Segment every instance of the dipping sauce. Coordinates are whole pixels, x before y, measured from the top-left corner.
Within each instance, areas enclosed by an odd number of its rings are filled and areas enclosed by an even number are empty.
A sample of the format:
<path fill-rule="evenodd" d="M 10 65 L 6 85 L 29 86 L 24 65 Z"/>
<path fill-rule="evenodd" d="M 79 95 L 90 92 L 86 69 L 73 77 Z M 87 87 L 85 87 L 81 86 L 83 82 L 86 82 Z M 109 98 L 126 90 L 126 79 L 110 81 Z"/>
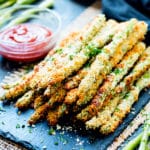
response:
<path fill-rule="evenodd" d="M 33 61 L 45 56 L 48 52 L 49 50 L 53 48 L 54 44 L 53 40 L 51 40 L 52 33 L 51 30 L 44 26 L 43 26 L 36 24 L 31 24 L 27 23 L 29 24 L 21 24 L 7 29 L 1 32 L 0 33 L 0 54 L 9 59 L 17 61 L 24 61 L 22 62 L 29 61 Z"/>

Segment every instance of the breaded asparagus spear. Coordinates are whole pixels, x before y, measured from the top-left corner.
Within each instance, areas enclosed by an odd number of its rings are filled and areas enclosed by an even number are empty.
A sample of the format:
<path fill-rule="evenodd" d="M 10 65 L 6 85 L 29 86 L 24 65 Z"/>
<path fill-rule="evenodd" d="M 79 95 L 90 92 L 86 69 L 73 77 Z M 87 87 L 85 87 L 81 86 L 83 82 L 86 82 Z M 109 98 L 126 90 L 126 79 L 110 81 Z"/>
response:
<path fill-rule="evenodd" d="M 56 125 L 61 117 L 64 116 L 62 115 L 68 113 L 66 112 L 67 108 L 66 109 L 67 105 L 63 103 L 64 104 L 60 105 L 53 110 L 49 110 L 47 116 L 47 118 L 48 124 L 52 125 Z"/>
<path fill-rule="evenodd" d="M 44 104 L 45 102 L 46 101 L 44 96 L 43 95 L 39 95 L 35 97 L 33 106 L 35 110 Z"/>
<path fill-rule="evenodd" d="M 145 49 L 145 44 L 140 42 L 134 46 L 133 49 L 128 52 L 127 53 L 123 58 L 123 59 L 116 67 L 107 77 L 105 81 L 102 86 L 98 89 L 97 93 L 92 100 L 90 105 L 89 105 L 84 109 L 77 115 L 77 119 L 84 121 L 84 122 L 88 120 L 97 114 L 98 111 L 100 110 L 103 103 L 107 96 L 108 96 L 111 94 L 112 90 L 114 90 L 116 86 L 127 73 L 133 66 L 134 64 L 138 59 Z"/>
<path fill-rule="evenodd" d="M 62 88 L 60 88 L 56 91 L 57 92 L 53 94 L 49 100 L 49 101 L 37 108 L 33 114 L 30 118 L 28 122 L 30 123 L 28 124 L 34 124 L 40 120 L 43 119 L 44 115 L 43 114 L 44 112 L 46 118 L 47 112 L 48 110 L 54 107 L 55 104 L 58 103 L 62 102 L 66 94 L 66 90 L 61 87 Z"/>
<path fill-rule="evenodd" d="M 101 75 L 105 77 L 110 71 L 114 66 L 109 64 L 109 60 L 115 53 L 116 49 L 121 48 L 124 53 L 124 54 L 134 46 L 137 41 L 143 38 L 146 32 L 147 25 L 143 22 L 137 22 L 136 20 L 132 19 L 126 24 L 125 25 L 122 30 L 115 35 L 112 42 L 108 45 L 104 47 L 102 51 L 97 57 L 93 64 L 92 63 L 91 68 L 86 77 L 80 83 L 78 92 L 79 100 L 77 101 L 77 105 L 80 107 L 88 103 L 91 99 L 96 93 L 97 89 L 102 82 L 103 80 L 98 78 Z M 107 66 L 110 65 L 110 68 L 105 66 Z"/>
<path fill-rule="evenodd" d="M 88 128 L 93 128 L 93 129 L 97 128 L 106 123 L 109 118 L 110 120 L 111 115 L 114 111 L 120 99 L 122 99 L 128 91 L 130 87 L 127 86 L 130 85 L 132 86 L 135 81 L 136 80 L 150 67 L 144 62 L 148 62 L 147 61 L 150 56 L 150 54 L 148 55 L 147 55 L 149 51 L 150 52 L 149 48 L 147 48 L 140 58 L 140 59 L 136 65 L 134 67 L 129 75 L 125 77 L 123 81 L 115 88 L 114 92 L 111 93 L 111 96 L 108 96 L 109 98 L 106 97 L 107 100 L 105 101 L 108 101 L 102 109 L 100 110 L 101 106 L 99 109 L 97 109 L 96 105 L 93 104 L 93 109 L 96 110 L 94 109 L 99 110 L 98 115 L 90 120 L 86 122 L 87 129 Z M 126 85 L 126 81 L 130 76 L 131 79 L 129 83 L 128 81 L 128 85 Z M 142 67 L 138 67 L 138 71 L 134 71 L 137 66 L 141 66 Z M 88 111 L 87 114 L 89 114 Z M 150 65 L 150 60 L 149 63 Z"/>
<path fill-rule="evenodd" d="M 129 113 L 134 102 L 135 103 L 138 99 L 138 97 L 141 91 L 146 87 L 150 86 L 150 68 L 136 83 L 136 85 L 132 87 L 132 90 L 128 92 L 124 98 L 120 100 L 120 102 L 116 108 L 112 116 L 107 122 L 105 125 L 101 126 L 100 131 L 103 134 L 108 134 L 115 131 L 115 130 L 122 121 L 125 116 Z"/>
<path fill-rule="evenodd" d="M 81 57 L 79 56 L 84 56 L 83 54 L 81 55 L 79 55 L 81 50 L 99 31 L 105 24 L 105 16 L 103 15 L 98 15 L 90 24 L 89 26 L 83 29 L 84 30 L 80 32 L 80 34 L 73 44 L 72 44 L 68 47 L 62 50 L 63 49 L 57 49 L 57 54 L 54 56 L 53 56 L 51 60 L 48 60 L 46 67 L 40 69 L 38 73 L 30 83 L 30 86 L 32 89 L 36 87 L 36 86 L 39 88 L 44 88 L 49 84 L 51 77 L 52 76 L 56 78 L 57 78 L 57 72 L 61 72 L 63 69 L 63 73 L 61 74 L 64 74 L 65 69 L 68 64 L 70 64 L 72 69 L 73 65 L 74 66 L 72 63 L 77 63 L 76 65 L 78 66 L 77 57 L 77 54 L 79 59 Z M 72 74 L 71 68 L 66 75 L 68 74 L 71 75 L 71 72 Z M 79 66 L 81 66 L 82 63 L 79 63 Z M 85 62 L 84 58 L 82 57 L 84 59 L 81 61 Z M 79 67 L 76 68 L 78 71 Z M 75 60 L 73 59 L 76 58 Z M 74 57 L 75 55 L 76 57 Z M 45 73 L 46 71 L 46 75 Z M 61 83 L 61 80 L 60 81 Z"/>
<path fill-rule="evenodd" d="M 15 105 L 17 108 L 21 109 L 25 109 L 29 107 L 31 103 L 34 99 L 34 94 L 35 94 L 33 90 L 31 90 L 29 91 L 22 96 L 22 97 L 18 99 Z"/>

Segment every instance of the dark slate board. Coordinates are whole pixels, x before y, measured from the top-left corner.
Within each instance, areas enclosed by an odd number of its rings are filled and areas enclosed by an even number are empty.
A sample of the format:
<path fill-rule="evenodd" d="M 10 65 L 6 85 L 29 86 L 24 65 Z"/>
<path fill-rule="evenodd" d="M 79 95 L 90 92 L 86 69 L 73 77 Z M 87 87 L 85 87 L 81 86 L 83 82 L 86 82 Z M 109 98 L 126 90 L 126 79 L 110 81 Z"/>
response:
<path fill-rule="evenodd" d="M 92 150 L 90 149 L 97 150 L 105 150 L 122 131 L 126 128 L 129 123 L 137 114 L 145 104 L 149 101 L 150 95 L 146 92 L 141 92 L 139 101 L 133 106 L 136 108 L 134 112 L 129 114 L 124 121 L 114 133 L 108 136 L 102 136 L 97 132 L 84 131 L 83 129 L 79 129 L 71 131 L 61 130 L 56 131 L 56 135 L 48 135 L 49 127 L 46 122 L 42 122 L 37 124 L 35 128 L 28 127 L 27 122 L 28 118 L 33 112 L 33 110 L 29 110 L 25 112 L 18 116 L 17 109 L 13 107 L 13 104 L 5 104 L 0 103 L 0 107 L 5 111 L 0 111 L 0 135 L 24 146 L 28 149 L 32 149 L 41 150 L 46 146 L 48 150 L 54 150 L 52 149 L 59 150 Z M 79 15 L 90 3 L 83 5 L 80 4 L 75 1 L 67 0 L 55 0 L 55 10 L 60 13 L 63 20 L 63 27 L 64 27 Z M 6 74 L 16 68 L 19 68 L 21 65 L 8 61 L 1 57 L 0 58 L 0 82 Z M 19 124 L 20 128 L 16 128 L 17 124 Z M 23 129 L 22 126 L 24 125 L 26 126 Z M 55 143 L 58 142 L 58 145 Z M 64 10 L 65 7 L 65 12 Z"/>

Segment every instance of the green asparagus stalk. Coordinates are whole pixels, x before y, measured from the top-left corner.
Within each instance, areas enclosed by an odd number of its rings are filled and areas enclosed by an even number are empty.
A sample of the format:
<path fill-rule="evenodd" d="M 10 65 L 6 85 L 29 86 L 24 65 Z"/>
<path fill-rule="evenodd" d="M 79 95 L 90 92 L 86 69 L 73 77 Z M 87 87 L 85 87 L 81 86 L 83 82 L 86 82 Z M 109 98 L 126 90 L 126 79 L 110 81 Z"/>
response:
<path fill-rule="evenodd" d="M 7 1 L 1 4 L 0 6 L 0 10 L 8 7 L 13 5 L 14 3 L 15 5 L 16 0 L 11 0 Z"/>
<path fill-rule="evenodd" d="M 149 136 L 148 132 L 150 129 L 150 116 L 149 114 L 146 121 L 145 121 L 143 134 L 141 140 L 140 147 L 139 145 L 139 150 L 146 150 L 146 146 L 148 141 Z"/>
<path fill-rule="evenodd" d="M 34 3 L 36 0 L 17 0 L 16 3 L 17 4 L 22 5 L 26 5 Z"/>
<path fill-rule="evenodd" d="M 135 150 L 138 146 L 140 144 L 143 134 L 143 132 L 141 133 L 127 144 L 123 149 L 124 150 Z M 150 129 L 147 134 L 150 136 Z M 142 150 L 143 150 L 143 149 L 142 148 Z"/>
<path fill-rule="evenodd" d="M 38 6 L 41 8 L 49 8 L 54 6 L 54 0 L 45 0 Z"/>
<path fill-rule="evenodd" d="M 4 3 L 6 1 L 4 0 L 0 0 L 0 4 Z"/>
<path fill-rule="evenodd" d="M 24 11 L 20 16 L 13 20 L 6 26 L 4 27 L 6 28 L 17 24 L 22 23 L 31 18 L 33 17 L 31 15 L 39 12 L 44 10 L 46 8 L 52 7 L 53 5 L 53 0 L 49 0 L 41 2 L 38 6 L 38 8 L 35 8 Z M 0 20 L 0 26 L 1 28 L 4 24 L 5 23 L 11 18 L 12 14 L 18 10 L 19 10 L 23 7 L 19 5 L 16 4 L 24 4 L 25 2 L 26 1 L 26 4 L 31 4 L 36 0 L 30 0 L 32 1 L 28 0 L 28 1 L 24 0 L 20 0 L 18 1 L 17 1 L 15 6 L 14 7 L 10 7 L 9 9 L 4 10 L 0 12 L 1 15 Z M 5 13 L 2 12 L 6 11 L 5 12 Z"/>

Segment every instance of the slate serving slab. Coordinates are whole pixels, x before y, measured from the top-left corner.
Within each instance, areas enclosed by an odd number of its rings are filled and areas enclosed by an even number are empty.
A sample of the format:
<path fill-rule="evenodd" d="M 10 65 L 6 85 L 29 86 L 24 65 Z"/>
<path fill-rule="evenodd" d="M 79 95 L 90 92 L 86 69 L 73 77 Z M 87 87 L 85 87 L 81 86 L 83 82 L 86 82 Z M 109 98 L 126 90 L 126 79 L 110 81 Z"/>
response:
<path fill-rule="evenodd" d="M 0 135 L 24 146 L 28 149 L 33 149 L 40 150 L 44 149 L 51 150 L 88 150 L 105 150 L 122 131 L 128 126 L 130 122 L 144 106 L 150 99 L 150 95 L 146 92 L 143 91 L 140 95 L 139 101 L 134 105 L 134 113 L 130 113 L 125 119 L 123 123 L 118 128 L 114 133 L 108 136 L 102 136 L 97 132 L 86 131 L 81 128 L 73 129 L 73 130 L 67 127 L 53 132 L 56 135 L 49 135 L 51 127 L 48 126 L 46 122 L 39 123 L 34 127 L 28 127 L 27 122 L 28 119 L 33 112 L 33 110 L 29 110 L 18 115 L 18 110 L 12 106 L 14 104 L 6 104 L 0 103 Z M 78 4 L 74 1 L 60 0 L 62 1 L 56 0 L 55 8 L 62 16 L 62 18 L 67 22 L 63 22 L 63 27 L 77 17 L 86 7 Z M 12 71 L 12 69 L 20 67 L 19 65 L 8 61 L 0 57 L 0 82 L 4 77 L 8 71 Z M 68 12 L 64 11 L 64 6 L 66 9 L 66 4 L 67 6 Z"/>

